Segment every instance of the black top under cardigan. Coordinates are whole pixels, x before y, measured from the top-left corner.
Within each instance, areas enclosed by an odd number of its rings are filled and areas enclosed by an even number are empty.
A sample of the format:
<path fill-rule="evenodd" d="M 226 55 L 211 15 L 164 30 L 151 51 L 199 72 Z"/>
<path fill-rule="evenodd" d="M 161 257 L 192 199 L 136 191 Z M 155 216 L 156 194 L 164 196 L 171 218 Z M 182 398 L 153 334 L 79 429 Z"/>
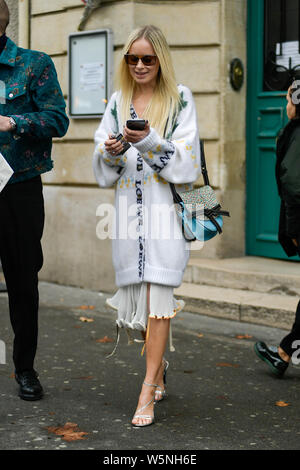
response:
<path fill-rule="evenodd" d="M 279 242 L 289 257 L 300 254 L 300 247 L 297 248 L 292 241 L 292 238 L 297 239 L 300 244 L 300 118 L 289 121 L 287 125 L 280 132 L 278 136 L 277 143 L 276 154 L 277 158 L 276 163 L 276 178 L 279 195 L 281 199 L 280 215 L 278 237 Z"/>

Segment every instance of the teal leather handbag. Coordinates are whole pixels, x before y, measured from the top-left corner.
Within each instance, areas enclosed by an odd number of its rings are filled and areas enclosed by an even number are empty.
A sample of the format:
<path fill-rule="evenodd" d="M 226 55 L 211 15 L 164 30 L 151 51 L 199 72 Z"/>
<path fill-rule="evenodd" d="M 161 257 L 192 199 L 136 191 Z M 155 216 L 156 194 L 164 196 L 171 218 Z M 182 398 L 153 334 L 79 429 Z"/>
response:
<path fill-rule="evenodd" d="M 223 216 L 230 216 L 229 212 L 221 209 L 221 206 L 217 200 L 215 192 L 209 183 L 208 172 L 207 172 L 203 141 L 200 139 L 201 161 L 201 170 L 204 181 L 204 186 L 192 190 L 179 193 L 177 192 L 173 183 L 170 184 L 177 215 L 181 219 L 182 227 L 182 232 L 185 240 L 190 242 L 195 240 L 208 241 L 217 235 L 222 233 L 223 221 Z"/>

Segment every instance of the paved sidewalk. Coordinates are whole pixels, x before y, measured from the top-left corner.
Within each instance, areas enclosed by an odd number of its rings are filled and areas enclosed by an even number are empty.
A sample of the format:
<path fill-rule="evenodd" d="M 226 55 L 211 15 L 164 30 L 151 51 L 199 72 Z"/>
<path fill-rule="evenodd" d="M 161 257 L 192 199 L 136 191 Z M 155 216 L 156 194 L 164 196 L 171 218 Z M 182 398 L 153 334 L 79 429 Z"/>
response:
<path fill-rule="evenodd" d="M 106 337 L 115 339 L 114 315 L 105 305 L 106 295 L 80 289 L 40 283 L 41 300 L 39 349 L 36 364 L 45 392 L 44 400 L 26 403 L 17 397 L 18 387 L 13 377 L 12 348 L 12 335 L 9 320 L 6 294 L 0 294 L 0 337 L 7 345 L 7 365 L 0 365 L 0 449 L 23 449 L 172 450 L 298 449 L 300 440 L 300 403 L 299 399 L 300 369 L 294 366 L 289 368 L 284 379 L 275 378 L 253 352 L 253 343 L 259 338 L 276 345 L 286 331 L 181 312 L 173 321 L 173 334 L 176 351 L 165 354 L 170 362 L 167 386 L 169 397 L 155 406 L 156 424 L 144 429 L 131 428 L 130 423 L 136 404 L 144 372 L 144 358 L 140 356 L 141 344 L 127 345 L 127 337 L 123 330 L 117 355 L 107 360 L 106 355 L 113 350 L 114 343 L 96 341 Z M 81 431 L 87 432 L 86 439 L 68 442 L 46 429 L 52 426 L 64 426 L 67 422 L 76 423 Z M 235 335 L 250 335 L 251 338 L 237 339 Z M 276 402 L 282 402 L 289 406 L 277 406 Z M 82 322 L 81 317 L 94 320 Z"/>

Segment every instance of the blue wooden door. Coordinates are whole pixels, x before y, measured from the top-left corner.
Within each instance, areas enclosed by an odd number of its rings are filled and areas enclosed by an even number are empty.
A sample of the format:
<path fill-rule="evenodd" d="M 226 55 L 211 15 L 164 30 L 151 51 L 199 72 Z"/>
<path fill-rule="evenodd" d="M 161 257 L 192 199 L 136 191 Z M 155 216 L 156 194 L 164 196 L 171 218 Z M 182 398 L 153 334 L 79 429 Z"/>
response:
<path fill-rule="evenodd" d="M 288 121 L 286 114 L 286 97 L 287 89 L 292 80 L 293 75 L 298 73 L 298 50 L 294 49 L 299 46 L 300 0 L 248 0 L 248 25 L 247 40 L 248 44 L 247 101 L 247 157 L 246 252 L 249 255 L 288 259 L 280 245 L 277 238 L 279 218 L 280 201 L 277 191 L 275 176 L 276 148 L 276 138 L 279 131 Z"/>

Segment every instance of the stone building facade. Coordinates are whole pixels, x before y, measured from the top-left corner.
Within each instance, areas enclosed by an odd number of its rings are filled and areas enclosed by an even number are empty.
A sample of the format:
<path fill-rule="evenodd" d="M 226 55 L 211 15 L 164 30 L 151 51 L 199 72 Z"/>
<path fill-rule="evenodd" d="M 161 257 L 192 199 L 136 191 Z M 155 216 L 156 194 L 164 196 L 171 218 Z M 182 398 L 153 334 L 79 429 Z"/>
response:
<path fill-rule="evenodd" d="M 245 162 L 246 158 L 245 139 L 245 129 L 246 87 L 244 83 L 240 91 L 234 91 L 229 81 L 229 64 L 233 58 L 239 57 L 246 68 L 246 34 L 247 0 L 200 0 L 196 1 L 172 0 L 103 0 L 102 6 L 95 10 L 85 25 L 85 31 L 111 27 L 114 35 L 114 59 L 117 64 L 125 40 L 133 28 L 146 24 L 155 24 L 164 31 L 171 49 L 178 83 L 186 84 L 193 92 L 197 107 L 200 133 L 205 142 L 206 156 L 211 183 L 217 190 L 221 204 L 231 212 L 231 219 L 226 221 L 223 235 L 211 241 L 200 251 L 191 252 L 193 257 L 217 258 L 243 256 L 245 252 Z M 96 236 L 97 215 L 96 210 L 99 204 L 104 202 L 113 203 L 114 189 L 99 189 L 95 182 L 91 164 L 94 147 L 93 136 L 99 123 L 97 119 L 71 120 L 69 131 L 64 138 L 55 140 L 53 148 L 54 171 L 43 176 L 46 211 L 47 216 L 43 242 L 45 262 L 40 278 L 50 281 L 108 291 L 114 290 L 114 275 L 111 262 L 111 245 L 109 240 L 100 241 Z M 68 35 L 77 31 L 84 6 L 81 0 L 19 0 L 19 8 L 29 12 L 26 19 L 23 14 L 19 26 L 19 37 L 24 38 L 22 46 L 44 51 L 50 55 L 54 61 L 66 100 L 68 100 Z M 9 3 L 15 13 L 17 0 L 10 0 Z M 24 34 L 27 27 L 29 34 Z"/>
<path fill-rule="evenodd" d="M 17 0 L 7 0 L 7 4 L 9 8 L 10 12 L 10 23 L 7 30 L 7 35 L 8 35 L 16 42 L 18 42 L 18 5 L 19 7 L 18 2 Z"/>

